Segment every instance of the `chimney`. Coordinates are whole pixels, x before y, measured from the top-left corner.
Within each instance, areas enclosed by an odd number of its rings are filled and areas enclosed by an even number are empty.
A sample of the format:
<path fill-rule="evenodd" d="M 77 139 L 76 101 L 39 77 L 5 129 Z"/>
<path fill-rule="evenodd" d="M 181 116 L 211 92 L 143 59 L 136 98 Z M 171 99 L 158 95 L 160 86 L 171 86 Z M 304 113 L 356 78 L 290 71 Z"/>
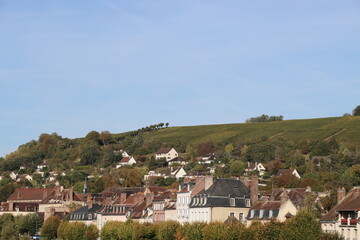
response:
<path fill-rule="evenodd" d="M 213 182 L 213 177 L 211 176 L 206 176 L 205 179 L 204 190 L 210 189 L 209 188 L 212 186 Z"/>
<path fill-rule="evenodd" d="M 244 185 L 250 189 L 250 187 L 251 183 L 248 177 L 245 177 L 243 180 Z"/>
<path fill-rule="evenodd" d="M 127 196 L 127 193 L 126 192 L 122 192 L 120 195 L 120 203 L 122 203 L 126 200 Z"/>
<path fill-rule="evenodd" d="M 8 209 L 9 211 L 13 211 L 14 209 L 14 202 L 13 201 L 9 201 L 8 204 Z"/>
<path fill-rule="evenodd" d="M 147 207 L 150 203 L 151 205 L 151 201 L 152 202 L 154 198 L 154 194 L 152 193 L 147 193 L 146 196 L 146 205 Z"/>
<path fill-rule="evenodd" d="M 87 201 L 88 209 L 91 209 L 93 206 L 92 196 L 89 194 L 87 196 Z"/>
<path fill-rule="evenodd" d="M 69 190 L 69 194 L 68 192 L 69 196 L 69 200 L 71 204 L 73 200 L 73 190 L 72 186 Z"/>
<path fill-rule="evenodd" d="M 105 198 L 104 203 L 104 205 L 111 205 L 112 203 L 112 202 L 111 198 Z"/>
<path fill-rule="evenodd" d="M 251 178 L 250 185 L 250 189 L 251 199 L 252 203 L 256 203 L 258 200 L 258 177 L 256 175 L 252 175 Z"/>
<path fill-rule="evenodd" d="M 307 186 L 306 188 L 306 192 L 312 192 L 311 186 Z"/>
<path fill-rule="evenodd" d="M 337 203 L 338 203 L 343 199 L 345 198 L 346 192 L 344 188 L 345 187 L 339 187 L 339 189 L 337 191 Z"/>

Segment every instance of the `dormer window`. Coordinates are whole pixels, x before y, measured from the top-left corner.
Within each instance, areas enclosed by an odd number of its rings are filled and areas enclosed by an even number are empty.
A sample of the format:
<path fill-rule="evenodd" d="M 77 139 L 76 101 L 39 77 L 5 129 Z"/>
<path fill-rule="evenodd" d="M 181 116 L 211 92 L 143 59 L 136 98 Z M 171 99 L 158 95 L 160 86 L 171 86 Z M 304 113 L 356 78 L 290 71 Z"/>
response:
<path fill-rule="evenodd" d="M 235 198 L 230 198 L 230 206 L 235 206 Z"/>
<path fill-rule="evenodd" d="M 88 219 L 92 219 L 92 214 L 88 214 Z"/>
<path fill-rule="evenodd" d="M 245 199 L 245 205 L 246 207 L 250 207 L 251 206 L 251 202 L 250 199 Z"/>

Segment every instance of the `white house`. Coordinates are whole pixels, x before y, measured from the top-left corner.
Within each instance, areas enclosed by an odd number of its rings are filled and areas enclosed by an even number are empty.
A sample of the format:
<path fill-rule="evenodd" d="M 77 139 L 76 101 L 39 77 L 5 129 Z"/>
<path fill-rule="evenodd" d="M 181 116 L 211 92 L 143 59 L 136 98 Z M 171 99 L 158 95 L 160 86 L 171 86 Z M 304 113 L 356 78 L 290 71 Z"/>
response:
<path fill-rule="evenodd" d="M 153 178 L 162 177 L 163 175 L 163 174 L 155 172 L 156 171 L 149 171 L 148 174 L 144 175 L 144 180 L 146 181 L 153 177 Z"/>
<path fill-rule="evenodd" d="M 178 165 L 184 166 L 188 164 L 188 161 L 185 159 L 180 157 L 176 157 L 174 158 L 169 161 L 168 160 L 168 165 L 170 165 L 170 166 L 175 164 Z"/>
<path fill-rule="evenodd" d="M 245 172 L 249 172 L 258 171 L 260 176 L 263 176 L 265 174 L 266 170 L 266 169 L 263 165 L 263 164 L 256 162 L 248 162 L 248 166 L 245 170 Z"/>
<path fill-rule="evenodd" d="M 291 175 L 291 174 L 295 176 L 296 178 L 300 179 L 301 177 L 297 171 L 296 169 L 279 169 L 277 175 L 275 176 L 287 175 Z"/>
<path fill-rule="evenodd" d="M 173 148 L 160 148 L 156 153 L 155 158 L 156 160 L 165 159 L 168 161 L 175 158 L 176 157 L 178 157 L 178 155 L 177 151 Z"/>
<path fill-rule="evenodd" d="M 123 166 L 136 164 L 136 161 L 134 157 L 130 156 L 131 157 L 123 157 L 119 163 L 119 164 L 116 165 L 116 168 L 119 168 Z"/>
<path fill-rule="evenodd" d="M 185 181 L 179 185 L 179 190 L 177 193 L 176 209 L 177 215 L 177 221 L 182 224 L 189 222 L 189 206 L 191 202 L 193 196 L 194 196 L 203 191 L 207 189 L 212 185 L 213 181 L 212 177 L 203 177 L 201 178 L 193 179 L 189 179 Z"/>
<path fill-rule="evenodd" d="M 31 181 L 34 179 L 29 175 L 27 174 L 23 174 L 18 176 L 16 181 L 19 182 L 26 179 L 26 180 Z"/>
<path fill-rule="evenodd" d="M 39 172 L 43 171 L 44 169 L 48 167 L 48 164 L 44 162 L 44 163 L 39 164 L 37 167 L 36 171 Z"/>
<path fill-rule="evenodd" d="M 213 163 L 216 159 L 215 155 L 214 153 L 211 153 L 203 155 L 199 161 L 197 161 L 201 164 L 209 164 Z"/>
<path fill-rule="evenodd" d="M 176 170 L 171 172 L 171 175 L 175 177 L 177 179 L 185 177 L 187 173 L 185 171 L 183 168 L 183 167 L 177 169 Z"/>
<path fill-rule="evenodd" d="M 16 180 L 17 176 L 17 174 L 13 172 L 12 171 L 9 175 L 10 178 L 14 180 Z"/>

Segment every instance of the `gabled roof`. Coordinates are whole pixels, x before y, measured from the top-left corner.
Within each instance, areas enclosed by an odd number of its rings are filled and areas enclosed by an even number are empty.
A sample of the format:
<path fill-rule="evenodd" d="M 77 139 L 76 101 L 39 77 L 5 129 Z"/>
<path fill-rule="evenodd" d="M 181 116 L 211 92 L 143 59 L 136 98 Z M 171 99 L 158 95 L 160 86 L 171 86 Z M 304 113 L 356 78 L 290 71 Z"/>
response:
<path fill-rule="evenodd" d="M 291 168 L 292 169 L 279 169 L 276 176 L 284 175 L 289 174 L 293 174 L 293 173 L 295 169 Z"/>
<path fill-rule="evenodd" d="M 230 179 L 215 179 L 214 183 L 212 184 L 210 188 L 205 191 L 204 193 L 209 196 L 216 196 L 235 197 L 241 197 L 248 196 L 250 193 L 249 188 L 244 185 L 240 180 Z"/>
<path fill-rule="evenodd" d="M 75 211 L 70 214 L 70 220 L 83 221 L 96 219 L 96 215 L 95 212 L 99 211 L 103 206 L 97 204 L 93 204 L 92 208 L 89 209 L 88 206 L 85 206 Z M 91 218 L 88 217 L 91 216 Z"/>
<path fill-rule="evenodd" d="M 173 149 L 174 148 L 161 148 L 155 153 L 158 154 L 162 154 L 167 153 Z"/>

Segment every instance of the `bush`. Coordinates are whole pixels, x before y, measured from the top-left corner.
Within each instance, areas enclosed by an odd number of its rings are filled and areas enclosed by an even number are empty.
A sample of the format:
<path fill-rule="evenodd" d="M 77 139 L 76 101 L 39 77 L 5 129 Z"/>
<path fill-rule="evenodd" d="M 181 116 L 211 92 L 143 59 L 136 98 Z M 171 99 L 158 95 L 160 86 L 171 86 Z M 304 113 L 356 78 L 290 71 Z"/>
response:
<path fill-rule="evenodd" d="M 134 225 L 132 239 L 135 240 L 142 240 L 155 239 L 156 237 L 156 229 L 154 224 L 147 223 L 139 224 L 135 223 Z"/>
<path fill-rule="evenodd" d="M 156 225 L 157 229 L 157 236 L 158 240 L 172 240 L 174 239 L 178 229 L 180 226 L 180 224 L 178 222 L 174 221 L 166 221 Z"/>
<path fill-rule="evenodd" d="M 204 227 L 202 233 L 203 239 L 210 240 L 230 240 L 230 236 L 227 234 L 228 226 L 222 223 L 218 222 L 213 222 L 215 223 L 211 223 Z"/>
<path fill-rule="evenodd" d="M 179 228 L 180 236 L 183 238 L 181 239 L 192 240 L 201 240 L 202 238 L 202 233 L 203 229 L 206 225 L 206 223 L 196 222 L 194 223 L 186 223 L 182 226 Z"/>

